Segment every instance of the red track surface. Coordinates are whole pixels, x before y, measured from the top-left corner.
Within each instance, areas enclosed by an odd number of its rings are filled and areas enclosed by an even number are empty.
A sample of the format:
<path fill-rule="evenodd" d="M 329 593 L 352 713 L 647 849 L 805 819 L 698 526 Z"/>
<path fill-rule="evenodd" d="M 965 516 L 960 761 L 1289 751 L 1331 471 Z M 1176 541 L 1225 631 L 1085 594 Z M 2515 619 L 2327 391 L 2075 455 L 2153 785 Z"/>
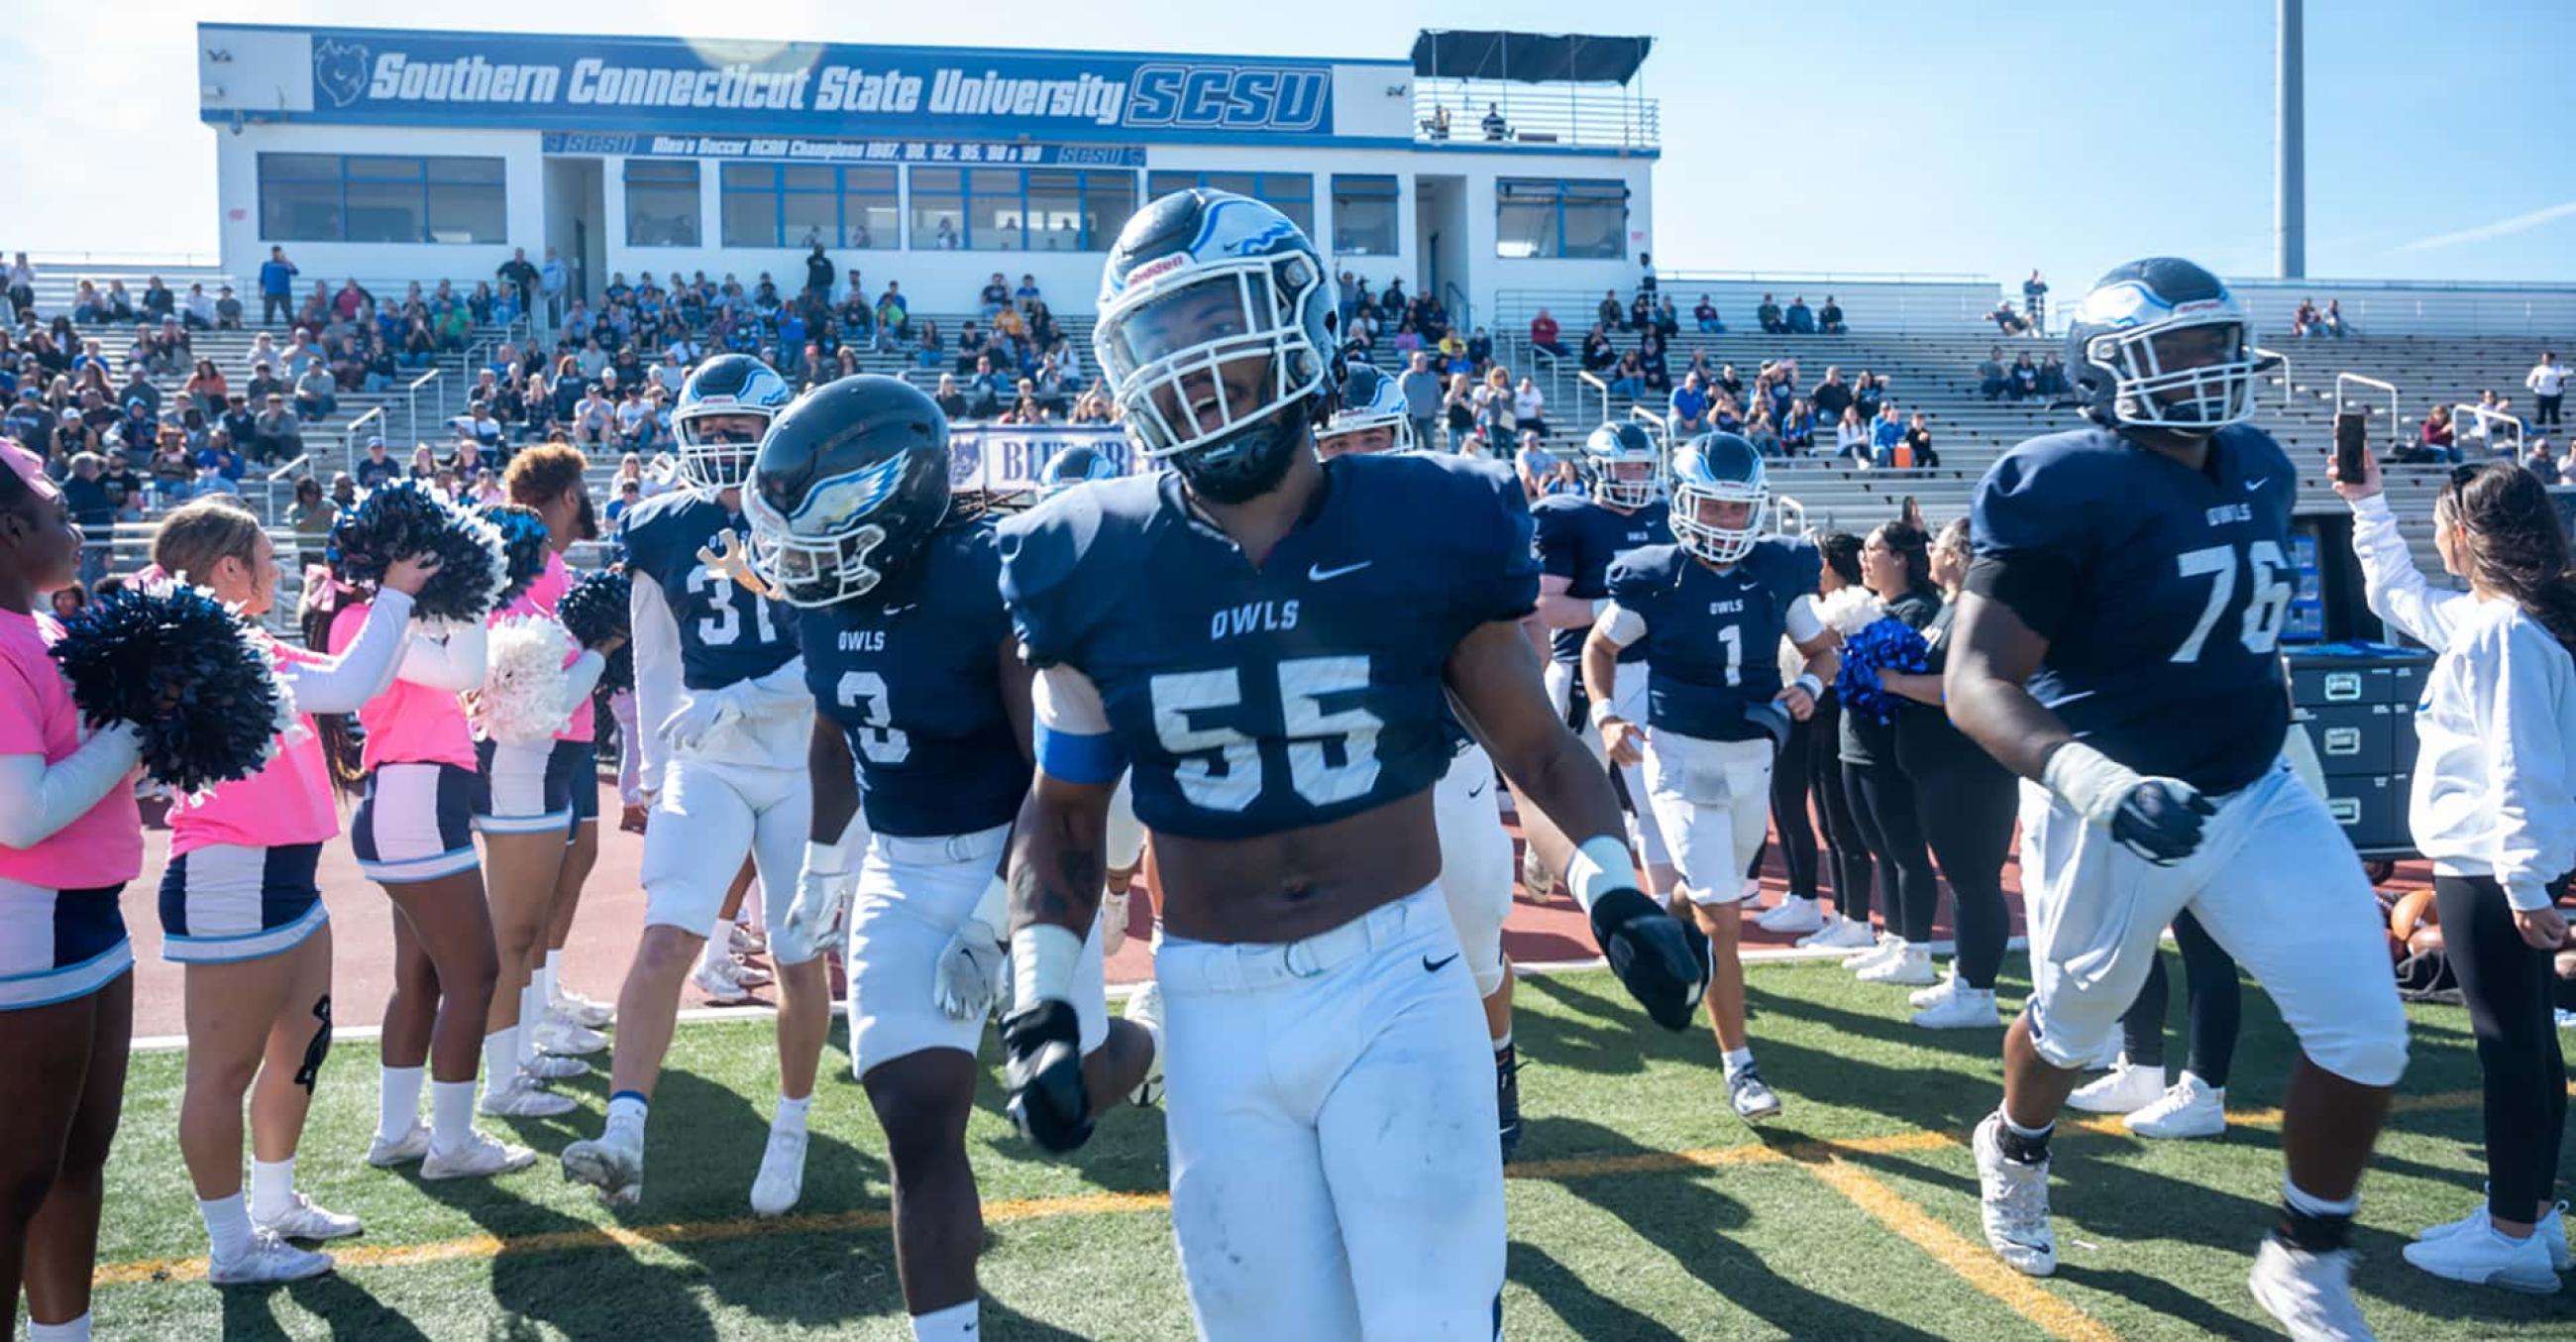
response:
<path fill-rule="evenodd" d="M 389 991 L 391 970 L 390 906 L 379 888 L 359 874 L 345 837 L 326 845 L 319 878 L 335 939 L 334 1016 L 345 1027 L 376 1025 Z M 602 827 L 600 863 L 587 884 L 563 971 L 567 987 L 613 1003 L 640 933 L 644 899 L 639 877 L 642 837 L 617 830 L 613 813 Z M 167 1036 L 184 1033 L 181 969 L 161 959 L 157 895 L 168 834 L 149 829 L 143 878 L 127 886 L 122 901 L 137 960 L 136 1035 Z M 1516 888 L 1516 907 L 1504 930 L 1507 953 L 1517 961 L 1539 963 L 1591 959 L 1597 954 L 1583 917 L 1567 895 L 1540 902 Z M 1149 978 L 1148 914 L 1142 900 L 1134 902 L 1131 937 L 1108 967 L 1113 984 Z M 1775 851 L 1763 875 L 1769 903 L 1786 887 Z M 1765 933 L 1747 923 L 1744 932 L 1746 946 L 1783 947 L 1792 939 Z M 2017 934 L 2021 925 L 2016 866 L 2008 861 L 2004 876 Z M 2403 871 L 2399 882 L 2422 881 L 2421 871 Z M 692 989 L 688 1005 L 701 1005 Z"/>

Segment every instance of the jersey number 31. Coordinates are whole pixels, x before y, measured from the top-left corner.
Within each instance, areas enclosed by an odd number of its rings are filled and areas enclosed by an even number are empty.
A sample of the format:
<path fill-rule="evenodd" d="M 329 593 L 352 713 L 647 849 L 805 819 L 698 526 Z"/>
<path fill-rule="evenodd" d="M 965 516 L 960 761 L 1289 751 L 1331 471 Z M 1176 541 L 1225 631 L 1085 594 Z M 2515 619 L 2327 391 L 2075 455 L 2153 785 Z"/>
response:
<path fill-rule="evenodd" d="M 2257 539 L 2246 548 L 2244 567 L 2250 569 L 2250 589 L 2241 622 L 2240 641 L 2246 652 L 2260 656 L 2274 652 L 2293 594 L 2292 584 L 2282 578 L 2289 565 L 2276 541 Z M 2235 546 L 2219 545 L 2188 551 L 2178 557 L 2180 577 L 2189 578 L 2207 576 L 2213 580 L 2206 604 L 2193 630 L 2168 660 L 2175 663 L 2197 663 L 2207 641 L 2235 592 L 2240 562 Z"/>

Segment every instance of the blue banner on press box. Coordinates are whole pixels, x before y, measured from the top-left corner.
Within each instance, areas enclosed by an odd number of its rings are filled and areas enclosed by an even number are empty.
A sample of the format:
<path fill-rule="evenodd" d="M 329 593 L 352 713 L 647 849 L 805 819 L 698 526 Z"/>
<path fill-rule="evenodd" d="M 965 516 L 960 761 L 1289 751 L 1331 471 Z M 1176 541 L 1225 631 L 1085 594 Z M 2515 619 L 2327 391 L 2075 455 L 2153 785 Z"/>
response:
<path fill-rule="evenodd" d="M 1136 168 L 1147 163 L 1143 146 L 1047 144 L 918 140 L 561 132 L 547 132 L 542 139 L 542 152 L 551 155 L 655 157 L 831 163 L 905 163 L 1020 166 Z"/>

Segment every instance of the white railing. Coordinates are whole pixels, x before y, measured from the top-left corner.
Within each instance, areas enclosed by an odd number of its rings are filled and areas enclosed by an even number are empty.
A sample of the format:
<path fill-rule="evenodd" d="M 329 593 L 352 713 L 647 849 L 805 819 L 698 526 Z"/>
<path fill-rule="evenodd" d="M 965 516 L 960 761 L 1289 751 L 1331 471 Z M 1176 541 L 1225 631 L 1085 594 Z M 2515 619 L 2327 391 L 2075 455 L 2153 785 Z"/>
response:
<path fill-rule="evenodd" d="M 1646 424 L 1667 453 L 1671 451 L 1673 444 L 1670 424 L 1666 417 L 1642 405 L 1631 405 L 1631 418 Z"/>
<path fill-rule="evenodd" d="M 2256 356 L 2274 361 L 2278 366 L 2278 373 L 2282 390 L 2282 408 L 2286 412 L 2293 408 L 2294 374 L 2292 362 L 2286 354 L 2256 346 L 2251 349 Z"/>
<path fill-rule="evenodd" d="M 2349 372 L 2339 372 L 2336 376 L 2334 399 L 2335 414 L 2339 417 L 2345 412 L 2347 399 L 2346 390 L 2348 385 L 2362 386 L 2386 393 L 2388 425 L 2393 440 L 2400 423 L 2400 391 L 2393 383 Z M 2364 414 L 2376 407 L 2363 406 Z"/>
<path fill-rule="evenodd" d="M 271 485 L 284 481 L 290 481 L 309 469 L 312 458 L 308 452 L 299 455 L 282 465 L 265 472 L 265 478 Z"/>
<path fill-rule="evenodd" d="M 420 430 L 419 399 L 426 388 L 438 397 L 432 413 L 444 418 L 443 369 L 433 367 L 406 385 L 404 393 L 405 397 L 407 432 L 404 440 L 407 446 L 421 441 Z"/>
<path fill-rule="evenodd" d="M 385 414 L 382 405 L 370 409 L 353 420 L 343 430 L 343 448 L 340 469 L 354 472 L 356 464 L 363 452 L 363 439 L 371 422 L 375 425 L 372 432 L 381 435 L 384 431 Z"/>
<path fill-rule="evenodd" d="M 2521 420 L 2476 404 L 2463 402 L 2453 405 L 2454 445 L 2466 457 L 2465 444 L 2472 436 L 2485 443 L 2489 454 L 2500 457 L 2506 455 L 2497 444 L 2509 441 L 2512 459 L 2519 461 L 2523 455 L 2524 427 Z M 2510 438 L 2498 432 L 2497 425 L 2509 426 Z M 2475 424 L 2478 428 L 2473 432 L 2463 428 L 2467 424 Z"/>
<path fill-rule="evenodd" d="M 1594 373 L 1584 369 L 1577 374 L 1577 386 L 1575 398 L 1576 424 L 1597 422 L 1608 417 L 1610 390 L 1608 384 Z M 1583 389 L 1588 386 L 1597 394 L 1600 402 L 1600 412 L 1598 416 L 1588 419 L 1583 416 Z"/>
<path fill-rule="evenodd" d="M 1541 150 L 1563 146 L 1657 149 L 1660 143 L 1659 104 L 1655 99 L 1634 95 L 1624 86 L 1608 88 L 1570 83 L 1535 84 L 1500 81 L 1417 78 L 1414 85 L 1415 139 L 1418 143 L 1514 144 Z"/>

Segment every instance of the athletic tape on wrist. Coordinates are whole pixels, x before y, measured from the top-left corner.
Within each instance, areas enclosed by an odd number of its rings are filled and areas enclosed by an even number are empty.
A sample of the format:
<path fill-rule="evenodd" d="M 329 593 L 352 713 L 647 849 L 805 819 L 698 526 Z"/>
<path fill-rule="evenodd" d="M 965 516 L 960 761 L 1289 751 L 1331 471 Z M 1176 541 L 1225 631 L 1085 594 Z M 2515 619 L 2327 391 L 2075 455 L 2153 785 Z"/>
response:
<path fill-rule="evenodd" d="M 1589 607 L 1591 615 L 1596 622 L 1612 605 L 1611 598 L 1603 597 L 1592 600 Z"/>
<path fill-rule="evenodd" d="M 1792 683 L 1794 686 L 1805 690 L 1812 699 L 1821 697 L 1823 690 L 1823 684 L 1817 676 L 1810 672 L 1799 674 Z"/>
<path fill-rule="evenodd" d="M 1035 923 L 1021 930 L 1014 940 L 1012 960 L 1016 1001 L 1023 1006 L 1045 999 L 1070 1002 L 1077 964 L 1083 951 L 1083 938 L 1069 929 L 1050 923 Z"/>
<path fill-rule="evenodd" d="M 2052 793 L 2095 824 L 2108 824 L 2120 801 L 2140 779 L 2137 774 L 2087 744 L 2070 740 L 2057 747 L 2044 763 L 2041 781 Z"/>
<path fill-rule="evenodd" d="M 1579 846 L 1568 864 L 1566 883 L 1587 915 L 1598 897 L 1614 889 L 1637 889 L 1633 861 L 1624 840 L 1604 833 L 1587 839 Z"/>

